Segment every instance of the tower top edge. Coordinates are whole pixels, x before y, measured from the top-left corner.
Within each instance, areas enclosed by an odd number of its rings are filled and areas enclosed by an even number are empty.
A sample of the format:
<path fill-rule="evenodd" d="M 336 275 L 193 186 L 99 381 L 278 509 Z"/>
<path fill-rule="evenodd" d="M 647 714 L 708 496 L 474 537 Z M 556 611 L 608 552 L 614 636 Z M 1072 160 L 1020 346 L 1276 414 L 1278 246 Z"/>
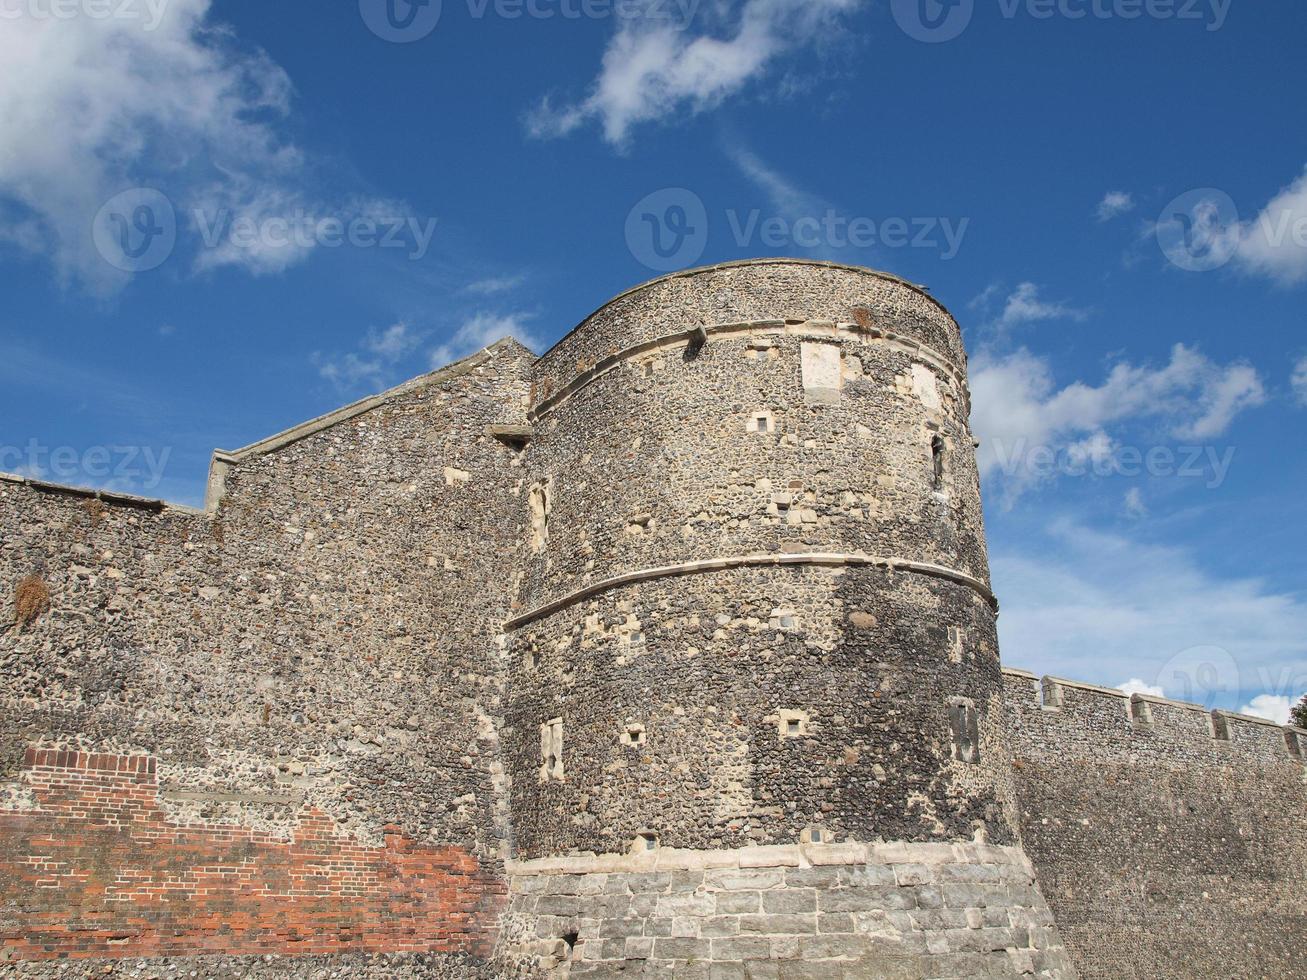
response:
<path fill-rule="evenodd" d="M 630 287 L 611 297 L 580 320 L 576 325 L 541 354 L 542 358 L 560 345 L 609 307 L 635 294 L 670 281 L 710 274 L 725 270 L 773 265 L 830 269 L 856 273 L 898 285 L 921 296 L 934 305 L 959 329 L 957 322 L 950 310 L 930 292 L 929 288 L 891 273 L 863 266 L 832 261 L 790 257 L 764 257 L 731 261 L 689 268 L 660 275 Z"/>

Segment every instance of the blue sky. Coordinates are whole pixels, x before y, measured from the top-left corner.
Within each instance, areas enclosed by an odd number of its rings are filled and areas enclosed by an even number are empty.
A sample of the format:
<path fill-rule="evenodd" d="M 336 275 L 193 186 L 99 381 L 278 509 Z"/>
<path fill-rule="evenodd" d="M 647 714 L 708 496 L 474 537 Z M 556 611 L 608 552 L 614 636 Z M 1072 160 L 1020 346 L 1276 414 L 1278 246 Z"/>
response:
<path fill-rule="evenodd" d="M 1307 459 L 1302 431 L 1307 419 L 1307 128 L 1297 69 L 1307 37 L 1307 7 L 1293 0 L 753 0 L 352 0 L 329 4 L 292 0 L 0 0 L 0 376 L 2 469 L 198 504 L 211 448 L 234 448 L 471 352 L 508 332 L 541 351 L 608 297 L 667 268 L 765 255 L 797 255 L 874 266 L 925 284 L 957 314 L 968 339 L 1005 663 L 1279 716 L 1307 687 Z"/>

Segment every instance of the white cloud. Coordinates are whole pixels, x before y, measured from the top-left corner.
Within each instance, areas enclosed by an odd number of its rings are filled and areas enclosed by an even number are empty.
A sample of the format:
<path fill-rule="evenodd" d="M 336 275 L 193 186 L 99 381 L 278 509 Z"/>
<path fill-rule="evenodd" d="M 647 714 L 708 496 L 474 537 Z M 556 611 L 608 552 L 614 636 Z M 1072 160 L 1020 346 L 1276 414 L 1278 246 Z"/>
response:
<path fill-rule="evenodd" d="M 1307 407 L 1307 356 L 1304 356 L 1295 364 L 1291 378 L 1291 386 L 1298 403 Z"/>
<path fill-rule="evenodd" d="M 503 315 L 486 312 L 479 312 L 466 320 L 449 339 L 432 350 L 430 354 L 431 368 L 437 369 L 476 352 L 506 337 L 512 336 L 528 348 L 539 349 L 541 343 L 525 324 L 532 318 L 531 314 L 518 313 Z"/>
<path fill-rule="evenodd" d="M 998 322 L 1001 327 L 1010 327 L 1025 323 L 1062 319 L 1070 319 L 1076 321 L 1085 321 L 1089 311 L 1073 307 L 1063 302 L 1054 302 L 1043 300 L 1040 295 L 1040 287 L 1030 282 L 1022 282 L 1008 297 Z"/>
<path fill-rule="evenodd" d="M 1004 605 L 999 627 L 1004 663 L 1040 672 L 1114 685 L 1122 677 L 1141 679 L 1145 685 L 1165 688 L 1168 697 L 1203 701 L 1205 691 L 1299 691 L 1307 687 L 1307 604 L 1300 596 L 1276 590 L 1270 582 L 1254 577 L 1224 577 L 1209 571 L 1190 550 L 1092 530 L 1075 521 L 1055 520 L 1035 529 L 1018 547 L 996 548 L 992 556 L 994 587 Z"/>
<path fill-rule="evenodd" d="M 1127 695 L 1142 694 L 1158 697 L 1164 697 L 1165 695 L 1161 686 L 1147 684 L 1145 681 L 1134 678 L 1116 687 Z"/>
<path fill-rule="evenodd" d="M 130 276 L 108 264 L 97 252 L 91 235 L 92 221 L 106 201 L 130 187 L 151 187 L 165 194 L 177 212 L 180 255 L 200 247 L 194 265 L 201 269 L 233 265 L 257 274 L 280 272 L 308 255 L 314 243 L 256 241 L 242 249 L 223 236 L 203 246 L 202 233 L 242 218 L 262 223 L 274 217 L 304 223 L 325 216 L 379 207 L 376 203 L 340 202 L 324 204 L 311 188 L 319 182 L 304 155 L 281 131 L 291 106 L 292 86 L 286 73 L 261 52 L 241 44 L 231 31 L 210 20 L 212 0 L 170 0 L 163 4 L 133 4 L 141 18 L 76 16 L 64 19 L 26 15 L 3 19 L 0 43 L 0 242 L 49 258 L 59 278 L 105 294 L 122 287 Z"/>
<path fill-rule="evenodd" d="M 1126 493 L 1124 499 L 1125 510 L 1128 516 L 1137 519 L 1147 516 L 1148 510 L 1143 498 L 1142 491 L 1137 487 L 1132 487 Z"/>
<path fill-rule="evenodd" d="M 405 322 L 398 322 L 382 330 L 370 328 L 360 343 L 363 352 L 348 352 L 342 355 L 327 356 L 315 351 L 309 359 L 318 370 L 320 375 L 344 392 L 362 388 L 379 390 L 396 380 L 393 376 L 398 363 L 405 356 L 412 353 L 422 343 L 422 336 L 414 331 Z"/>
<path fill-rule="evenodd" d="M 466 292 L 478 295 L 495 295 L 510 291 L 516 288 L 526 280 L 526 274 L 518 274 L 509 276 L 490 277 L 475 281 L 464 287 Z"/>
<path fill-rule="evenodd" d="M 703 32 L 652 14 L 669 8 L 665 3 L 647 3 L 636 16 L 623 17 L 603 56 L 600 72 L 588 96 L 579 103 L 557 106 L 546 97 L 526 120 L 530 133 L 536 137 L 564 136 L 590 120 L 600 120 L 606 141 L 619 146 L 627 144 L 633 127 L 684 111 L 699 112 L 712 108 L 764 75 L 782 55 L 823 40 L 837 30 L 842 16 L 858 8 L 863 0 L 719 0 L 698 9 Z"/>
<path fill-rule="evenodd" d="M 1243 223 L 1229 232 L 1237 237 L 1235 256 L 1239 264 L 1247 271 L 1269 277 L 1287 285 L 1307 280 L 1307 170 L 1278 194 L 1253 221 Z"/>
<path fill-rule="evenodd" d="M 983 474 L 1002 474 L 1009 499 L 1040 480 L 1031 453 L 1047 451 L 1064 455 L 1074 464 L 1109 458 L 1125 425 L 1146 420 L 1161 425 L 1170 438 L 1206 440 L 1223 434 L 1241 411 L 1265 402 L 1265 391 L 1256 370 L 1245 364 L 1219 365 L 1193 349 L 1178 343 L 1172 350 L 1170 362 L 1161 368 L 1142 367 L 1123 362 L 1115 365 L 1101 384 L 1094 386 L 1081 381 L 1057 388 L 1049 361 L 1024 349 L 1002 355 L 981 349 L 970 371 L 973 397 L 972 427 L 981 440 L 980 463 Z"/>
<path fill-rule="evenodd" d="M 1262 694 L 1255 697 L 1248 703 L 1239 709 L 1240 713 L 1266 719 L 1285 726 L 1289 723 L 1292 704 L 1289 697 L 1285 696 L 1266 694 Z"/>
<path fill-rule="evenodd" d="M 1121 191 L 1109 191 L 1096 207 L 1096 217 L 1099 222 L 1105 222 L 1133 210 L 1135 206 L 1135 202 L 1131 194 Z"/>

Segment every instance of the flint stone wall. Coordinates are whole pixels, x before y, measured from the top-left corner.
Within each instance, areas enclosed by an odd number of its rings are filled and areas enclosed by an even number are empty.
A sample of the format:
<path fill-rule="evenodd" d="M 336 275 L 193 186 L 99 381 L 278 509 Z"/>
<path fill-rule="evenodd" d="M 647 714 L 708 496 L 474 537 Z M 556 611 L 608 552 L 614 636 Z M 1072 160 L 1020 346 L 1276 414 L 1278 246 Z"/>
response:
<path fill-rule="evenodd" d="M 1155 698 L 1128 698 L 1119 692 L 1007 670 L 1007 706 L 1023 842 L 1080 976 L 1105 980 L 1213 977 L 1307 977 L 1307 767 L 1289 751 L 1284 727 Z"/>

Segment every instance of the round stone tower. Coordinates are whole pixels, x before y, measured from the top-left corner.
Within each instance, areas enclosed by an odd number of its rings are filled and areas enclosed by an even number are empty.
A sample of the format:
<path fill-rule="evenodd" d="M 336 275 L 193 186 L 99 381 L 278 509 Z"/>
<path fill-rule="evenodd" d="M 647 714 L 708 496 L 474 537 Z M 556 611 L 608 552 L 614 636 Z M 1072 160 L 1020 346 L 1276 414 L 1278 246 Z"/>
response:
<path fill-rule="evenodd" d="M 694 270 L 654 280 L 610 301 L 559 342 L 537 364 L 523 500 L 531 518 L 515 617 L 505 628 L 508 680 L 502 741 L 509 784 L 513 893 L 508 936 L 562 942 L 545 952 L 573 969 L 644 959 L 654 971 L 696 962 L 877 957 L 875 969 L 924 970 L 927 957 L 955 953 L 941 935 L 962 914 L 927 916 L 942 864 L 950 881 L 1027 887 L 974 929 L 1009 930 L 987 938 L 977 956 L 1019 955 L 1057 972 L 1057 942 L 1029 932 L 1049 925 L 1016 840 L 1010 765 L 1002 734 L 1001 679 L 960 330 L 947 311 L 918 286 L 872 270 L 798 260 L 760 260 Z M 668 870 L 670 892 L 597 923 L 580 902 L 573 919 L 562 906 L 541 918 L 525 879 L 538 875 L 588 876 L 645 874 Z M 733 899 L 727 872 L 766 875 L 756 898 Z M 635 884 L 603 886 L 638 898 Z M 1011 905 L 1032 919 L 1018 926 Z"/>

